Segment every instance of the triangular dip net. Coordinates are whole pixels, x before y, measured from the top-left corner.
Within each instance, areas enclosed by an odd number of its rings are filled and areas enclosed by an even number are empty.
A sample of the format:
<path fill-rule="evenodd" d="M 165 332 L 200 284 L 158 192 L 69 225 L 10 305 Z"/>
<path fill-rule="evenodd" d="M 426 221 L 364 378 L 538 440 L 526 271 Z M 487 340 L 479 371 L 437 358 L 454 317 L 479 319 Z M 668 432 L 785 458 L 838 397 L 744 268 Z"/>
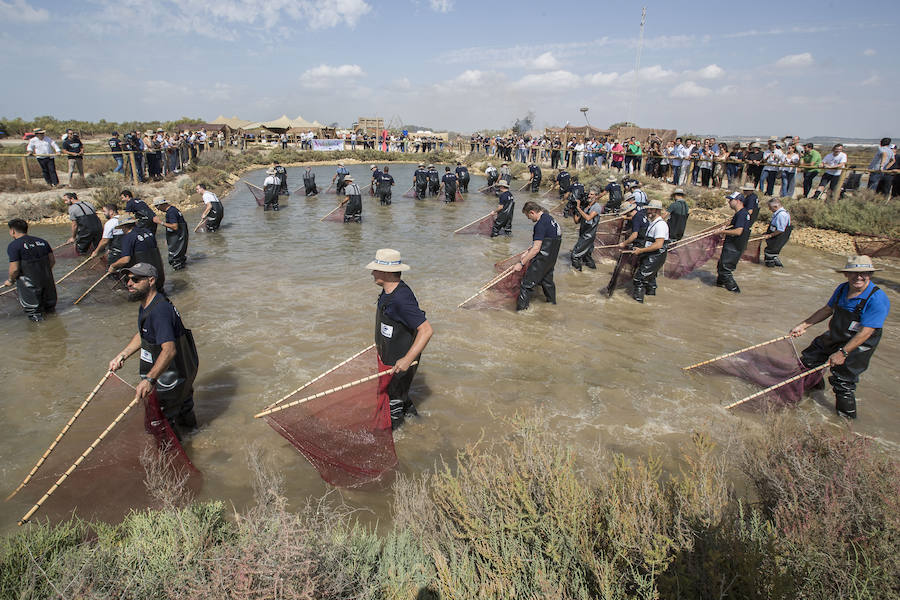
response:
<path fill-rule="evenodd" d="M 244 182 L 249 190 L 257 202 L 258 206 L 264 206 L 265 195 L 264 191 L 260 188 L 252 186 L 248 183 Z"/>
<path fill-rule="evenodd" d="M 621 249 L 616 246 L 621 240 L 621 235 L 624 224 L 624 219 L 618 218 L 613 220 L 601 221 L 598 225 L 592 255 L 595 260 L 606 259 L 617 259 Z"/>
<path fill-rule="evenodd" d="M 515 310 L 517 296 L 518 296 L 522 280 L 531 261 L 526 262 L 524 267 L 520 271 L 511 270 L 513 266 L 519 262 L 523 253 L 519 253 L 495 264 L 495 270 L 499 273 L 495 278 L 485 284 L 477 294 L 463 302 L 459 307 L 467 309 L 486 309 Z"/>
<path fill-rule="evenodd" d="M 694 271 L 716 256 L 720 254 L 724 236 L 720 234 L 713 234 L 677 242 L 669 248 L 663 270 L 664 277 L 678 279 Z"/>
<path fill-rule="evenodd" d="M 128 410 L 122 418 L 46 500 L 31 519 L 49 519 L 54 522 L 66 519 L 73 511 L 81 518 L 117 522 L 133 509 L 159 508 L 163 505 L 151 494 L 145 482 L 147 478 L 142 456 L 150 459 L 151 464 L 165 471 L 166 477 L 186 478 L 186 487 L 196 493 L 202 484 L 202 477 L 191 462 L 160 409 L 154 393 Z M 131 402 L 135 395 L 134 388 L 113 373 L 105 381 L 31 479 L 12 500 L 28 509 L 41 498 Z"/>
<path fill-rule="evenodd" d="M 627 287 L 632 280 L 634 269 L 638 261 L 638 257 L 632 253 L 621 253 L 618 257 L 616 264 L 608 284 L 604 291 L 607 296 L 611 297 L 616 289 Z"/>
<path fill-rule="evenodd" d="M 345 206 L 337 206 L 321 219 L 321 221 L 326 222 L 335 222 L 342 223 L 344 222 Z"/>
<path fill-rule="evenodd" d="M 492 212 L 478 220 L 463 227 L 455 231 L 454 234 L 473 235 L 481 235 L 490 236 L 496 215 Z"/>
<path fill-rule="evenodd" d="M 386 389 L 391 379 L 390 374 L 315 398 L 266 416 L 268 424 L 300 451 L 316 469 L 324 480 L 333 485 L 343 487 L 354 487 L 374 481 L 397 464 L 391 428 L 389 401 Z M 381 365 L 374 345 L 308 383 L 277 404 L 285 405 L 358 380 L 390 368 Z"/>

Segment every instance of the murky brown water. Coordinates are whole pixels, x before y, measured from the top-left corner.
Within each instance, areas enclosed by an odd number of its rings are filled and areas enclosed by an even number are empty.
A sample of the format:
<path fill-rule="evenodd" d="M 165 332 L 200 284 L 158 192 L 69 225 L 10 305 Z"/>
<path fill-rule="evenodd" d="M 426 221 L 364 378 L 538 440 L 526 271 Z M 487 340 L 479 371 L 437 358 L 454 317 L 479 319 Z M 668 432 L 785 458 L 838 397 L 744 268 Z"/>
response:
<path fill-rule="evenodd" d="M 226 203 L 225 227 L 217 234 L 192 234 L 187 271 L 166 274 L 173 300 L 196 337 L 202 361 L 195 397 L 202 428 L 186 445 L 187 452 L 205 476 L 204 498 L 228 498 L 239 508 L 252 498 L 245 449 L 255 443 L 286 476 L 289 496 L 296 503 L 328 489 L 304 457 L 252 413 L 371 343 L 377 288 L 363 267 L 380 247 L 396 247 L 413 267 L 405 276 L 436 330 L 413 389 L 422 418 L 408 422 L 395 437 L 402 473 L 419 474 L 481 436 L 491 440 L 509 430 L 503 417 L 540 410 L 564 439 L 582 448 L 597 445 L 632 454 L 670 454 L 696 429 L 707 429 L 725 440 L 739 419 L 759 419 L 752 412 L 726 413 L 720 405 L 752 390 L 738 381 L 684 376 L 679 367 L 782 334 L 824 302 L 841 277 L 830 270 L 844 259 L 789 245 L 783 255 L 787 268 L 778 271 L 742 262 L 736 276 L 744 292 L 737 297 L 712 286 L 714 263 L 682 281 L 661 280 L 659 295 L 641 306 L 619 292 L 610 301 L 597 293 L 607 282 L 613 265 L 602 263 L 596 272 L 573 273 L 562 257 L 557 267 L 558 305 L 552 308 L 539 299 L 528 313 L 462 310 L 455 307 L 494 275 L 492 264 L 530 245 L 531 224 L 517 211 L 511 240 L 452 235 L 453 230 L 488 212 L 495 205 L 490 197 L 471 192 L 466 202 L 448 206 L 432 200 L 417 203 L 400 197 L 410 184 L 413 165 L 394 165 L 391 170 L 397 182 L 393 207 L 383 208 L 365 195 L 362 226 L 318 222 L 336 203 L 334 195 L 308 200 L 297 195 L 281 213 L 262 213 L 241 183 Z M 125 304 L 62 306 L 59 315 L 36 327 L 20 315 L 0 318 L 2 344 L 0 417 L 6 428 L 0 442 L 2 494 L 14 488 L 133 333 L 137 306 Z M 858 431 L 876 438 L 892 451 L 900 449 L 900 416 L 894 406 L 897 384 L 900 265 L 895 261 L 877 278 L 895 304 L 882 343 L 861 383 Z M 386 488 L 343 492 L 350 503 L 370 510 L 382 523 L 389 519 L 390 491 Z M 792 410 L 817 420 L 834 421 L 831 394 L 820 394 Z M 28 507 L 15 500 L 0 506 L 0 529 L 9 530 Z M 34 232 L 57 244 L 67 236 L 64 227 L 34 227 Z M 575 226 L 565 224 L 563 252 L 575 245 Z M 321 190 L 328 186 L 333 167 L 316 167 Z M 300 185 L 301 168 L 289 169 L 290 188 Z M 365 184 L 370 174 L 364 164 L 350 169 Z M 121 373 L 131 382 L 138 380 L 133 360 Z M 247 174 L 248 180 L 259 185 L 265 174 L 261 171 Z M 471 191 L 483 185 L 483 178 L 473 177 Z M 199 209 L 185 215 L 196 223 Z M 528 195 L 517 193 L 519 208 Z"/>

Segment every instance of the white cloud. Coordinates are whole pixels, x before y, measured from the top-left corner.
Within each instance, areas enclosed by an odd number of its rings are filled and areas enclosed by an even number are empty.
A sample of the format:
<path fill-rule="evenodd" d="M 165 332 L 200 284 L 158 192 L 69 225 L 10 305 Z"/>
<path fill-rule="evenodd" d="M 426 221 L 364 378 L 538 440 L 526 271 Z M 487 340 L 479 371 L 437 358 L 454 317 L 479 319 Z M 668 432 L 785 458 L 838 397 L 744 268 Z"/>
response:
<path fill-rule="evenodd" d="M 869 48 L 862 52 L 864 56 L 872 56 L 876 55 L 876 50 L 871 48 Z"/>
<path fill-rule="evenodd" d="M 720 95 L 732 95 L 737 94 L 738 90 L 737 86 L 733 85 L 726 85 L 719 88 L 716 93 Z"/>
<path fill-rule="evenodd" d="M 686 81 L 681 83 L 671 90 L 670 95 L 671 97 L 680 98 L 699 98 L 707 96 L 711 93 L 710 89 L 699 85 L 692 81 Z"/>
<path fill-rule="evenodd" d="M 584 78 L 585 83 L 589 85 L 602 86 L 606 86 L 611 84 L 618 80 L 620 76 L 617 72 L 606 73 L 600 72 L 587 75 Z"/>
<path fill-rule="evenodd" d="M 527 75 L 513 84 L 514 87 L 519 89 L 540 90 L 556 90 L 577 87 L 581 82 L 581 78 L 577 75 L 568 71 L 562 70 L 555 70 L 544 73 Z"/>
<path fill-rule="evenodd" d="M 721 78 L 724 74 L 724 69 L 715 64 L 711 64 L 697 71 L 695 74 L 697 78 L 709 80 Z"/>
<path fill-rule="evenodd" d="M 479 70 L 466 70 L 455 78 L 450 83 L 455 86 L 473 87 L 489 83 L 488 82 L 489 74 Z"/>
<path fill-rule="evenodd" d="M 877 73 L 873 73 L 872 75 L 860 83 L 863 86 L 869 86 L 877 84 L 881 82 L 881 77 Z"/>
<path fill-rule="evenodd" d="M 14 0 L 8 1 L 0 0 L 0 21 L 7 22 L 37 23 L 49 20 L 49 14 L 47 10 L 42 8 L 38 9 L 32 7 L 24 0 Z"/>
<path fill-rule="evenodd" d="M 430 7 L 437 12 L 444 13 L 448 13 L 453 7 L 453 0 L 429 0 Z"/>
<path fill-rule="evenodd" d="M 322 64 L 318 66 L 307 70 L 300 76 L 301 83 L 305 88 L 316 89 L 324 89 L 332 87 L 339 83 L 348 83 L 354 79 L 361 77 L 365 74 L 362 68 L 358 65 L 348 65 L 333 66 Z"/>
<path fill-rule="evenodd" d="M 561 66 L 559 62 L 552 53 L 548 51 L 540 55 L 532 61 L 532 65 L 534 68 L 542 70 L 550 70 L 557 69 Z"/>
<path fill-rule="evenodd" d="M 789 67 L 787 68 L 795 67 L 799 68 L 811 66 L 814 61 L 811 53 L 807 52 L 806 53 L 787 55 L 777 60 L 775 65 L 779 67 Z"/>

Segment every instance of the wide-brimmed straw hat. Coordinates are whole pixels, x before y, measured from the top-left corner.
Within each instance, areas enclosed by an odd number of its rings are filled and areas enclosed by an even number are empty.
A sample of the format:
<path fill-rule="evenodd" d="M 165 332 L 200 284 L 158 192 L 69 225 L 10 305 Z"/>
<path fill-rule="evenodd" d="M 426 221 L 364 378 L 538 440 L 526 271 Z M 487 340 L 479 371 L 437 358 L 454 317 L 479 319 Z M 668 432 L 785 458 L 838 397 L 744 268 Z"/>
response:
<path fill-rule="evenodd" d="M 506 180 L 501 179 L 493 185 L 497 187 L 504 187 L 508 189 L 510 187 Z"/>
<path fill-rule="evenodd" d="M 277 172 L 274 167 L 270 167 L 272 168 L 267 169 L 266 173 L 269 175 L 273 175 L 277 173 Z"/>
<path fill-rule="evenodd" d="M 740 187 L 741 191 L 755 191 L 756 187 L 752 184 L 746 183 Z"/>
<path fill-rule="evenodd" d="M 118 217 L 118 226 L 129 225 L 135 225 L 137 221 L 135 217 L 131 215 L 127 215 Z"/>
<path fill-rule="evenodd" d="M 609 176 L 607 179 L 608 182 L 612 183 L 617 181 L 616 177 L 614 176 Z"/>
<path fill-rule="evenodd" d="M 637 208 L 635 204 L 631 202 L 625 202 L 620 208 L 618 212 L 619 215 L 624 215 L 636 209 Z"/>
<path fill-rule="evenodd" d="M 392 249 L 380 249 L 376 251 L 374 260 L 364 267 L 369 270 L 374 270 L 386 272 L 397 272 L 409 270 L 410 266 L 402 262 L 400 252 Z"/>
<path fill-rule="evenodd" d="M 163 204 L 168 204 L 168 202 L 164 197 L 160 196 L 154 198 L 152 202 L 153 206 L 159 206 Z"/>
<path fill-rule="evenodd" d="M 859 255 L 855 256 L 849 256 L 844 268 L 834 270 L 837 272 L 869 272 L 880 271 L 884 269 L 874 268 L 871 257 L 864 255 Z"/>
<path fill-rule="evenodd" d="M 346 182 L 349 181 L 351 182 L 355 180 L 354 179 L 352 175 L 348 175 L 344 177 L 344 181 Z"/>
<path fill-rule="evenodd" d="M 38 129 L 34 129 L 33 132 L 35 134 L 45 134 L 45 130 L 42 128 L 36 128 Z"/>
<path fill-rule="evenodd" d="M 682 188 L 678 188 L 673 191 L 671 195 L 672 196 L 680 195 L 684 196 L 685 194 L 684 190 Z"/>
<path fill-rule="evenodd" d="M 661 201 L 654 199 L 648 202 L 648 204 L 643 208 L 648 209 L 657 209 L 662 210 L 663 206 L 661 202 Z"/>

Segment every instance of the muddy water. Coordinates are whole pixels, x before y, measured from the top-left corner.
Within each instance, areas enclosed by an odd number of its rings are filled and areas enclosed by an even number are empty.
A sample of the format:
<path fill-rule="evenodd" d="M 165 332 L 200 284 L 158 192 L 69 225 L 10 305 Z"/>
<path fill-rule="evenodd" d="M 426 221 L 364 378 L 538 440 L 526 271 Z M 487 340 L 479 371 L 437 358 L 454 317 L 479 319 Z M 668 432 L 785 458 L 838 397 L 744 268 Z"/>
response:
<path fill-rule="evenodd" d="M 402 473 L 421 474 L 468 443 L 504 435 L 515 412 L 541 413 L 567 442 L 585 448 L 597 445 L 631 454 L 672 455 L 696 429 L 705 429 L 724 442 L 737 424 L 758 422 L 755 413 L 725 411 L 720 406 L 753 390 L 738 381 L 684 376 L 679 367 L 777 336 L 822 305 L 841 278 L 830 270 L 843 259 L 790 245 L 783 254 L 787 269 L 777 271 L 742 262 L 736 276 L 744 292 L 738 296 L 713 287 L 713 263 L 682 281 L 661 280 L 659 295 L 641 306 L 619 292 L 610 300 L 597 294 L 606 285 L 613 265 L 601 263 L 597 271 L 572 272 L 562 257 L 557 267 L 558 306 L 548 306 L 539 298 L 528 313 L 460 310 L 455 307 L 494 275 L 492 264 L 529 246 L 531 225 L 517 210 L 511 240 L 452 235 L 453 230 L 490 211 L 492 198 L 474 193 L 457 205 L 400 198 L 411 182 L 412 165 L 395 165 L 391 171 L 397 181 L 394 204 L 384 208 L 365 196 L 362 226 L 318 221 L 337 203 L 333 195 L 308 200 L 296 195 L 280 213 L 263 213 L 243 186 L 226 199 L 226 226 L 217 234 L 192 234 L 189 269 L 166 275 L 172 298 L 197 340 L 202 361 L 195 397 L 202 429 L 186 443 L 187 452 L 205 475 L 204 498 L 227 498 L 240 508 L 252 496 L 245 448 L 256 444 L 286 476 L 287 493 L 295 504 L 329 489 L 302 456 L 252 413 L 371 343 L 377 288 L 363 267 L 380 247 L 398 248 L 412 268 L 405 276 L 436 330 L 413 390 L 422 418 L 409 421 L 395 437 Z M 123 303 L 110 305 L 62 306 L 59 315 L 35 327 L 19 315 L 0 317 L 2 403 L 0 417 L 6 428 L 0 442 L 2 494 L 16 485 L 134 332 L 137 306 Z M 900 448 L 900 414 L 895 410 L 900 266 L 895 261 L 878 278 L 896 305 L 883 340 L 861 385 L 857 431 L 874 437 L 892 452 Z M 382 523 L 390 519 L 388 485 L 362 491 L 344 491 L 345 498 Z M 814 419 L 834 422 L 831 394 L 819 393 L 792 411 Z M 0 528 L 7 531 L 26 508 L 15 501 L 0 505 Z M 63 227 L 34 230 L 56 244 L 67 236 Z M 563 252 L 575 244 L 575 225 L 565 223 Z M 334 168 L 317 167 L 320 189 L 326 188 Z M 370 174 L 363 164 L 350 169 L 365 187 Z M 301 184 L 301 169 L 288 169 L 291 190 Z M 135 383 L 137 366 L 132 359 L 121 373 Z M 245 175 L 250 182 L 261 184 L 262 171 Z M 516 193 L 519 208 L 529 195 Z M 473 176 L 472 192 L 484 183 Z M 199 210 L 185 215 L 195 224 Z"/>

